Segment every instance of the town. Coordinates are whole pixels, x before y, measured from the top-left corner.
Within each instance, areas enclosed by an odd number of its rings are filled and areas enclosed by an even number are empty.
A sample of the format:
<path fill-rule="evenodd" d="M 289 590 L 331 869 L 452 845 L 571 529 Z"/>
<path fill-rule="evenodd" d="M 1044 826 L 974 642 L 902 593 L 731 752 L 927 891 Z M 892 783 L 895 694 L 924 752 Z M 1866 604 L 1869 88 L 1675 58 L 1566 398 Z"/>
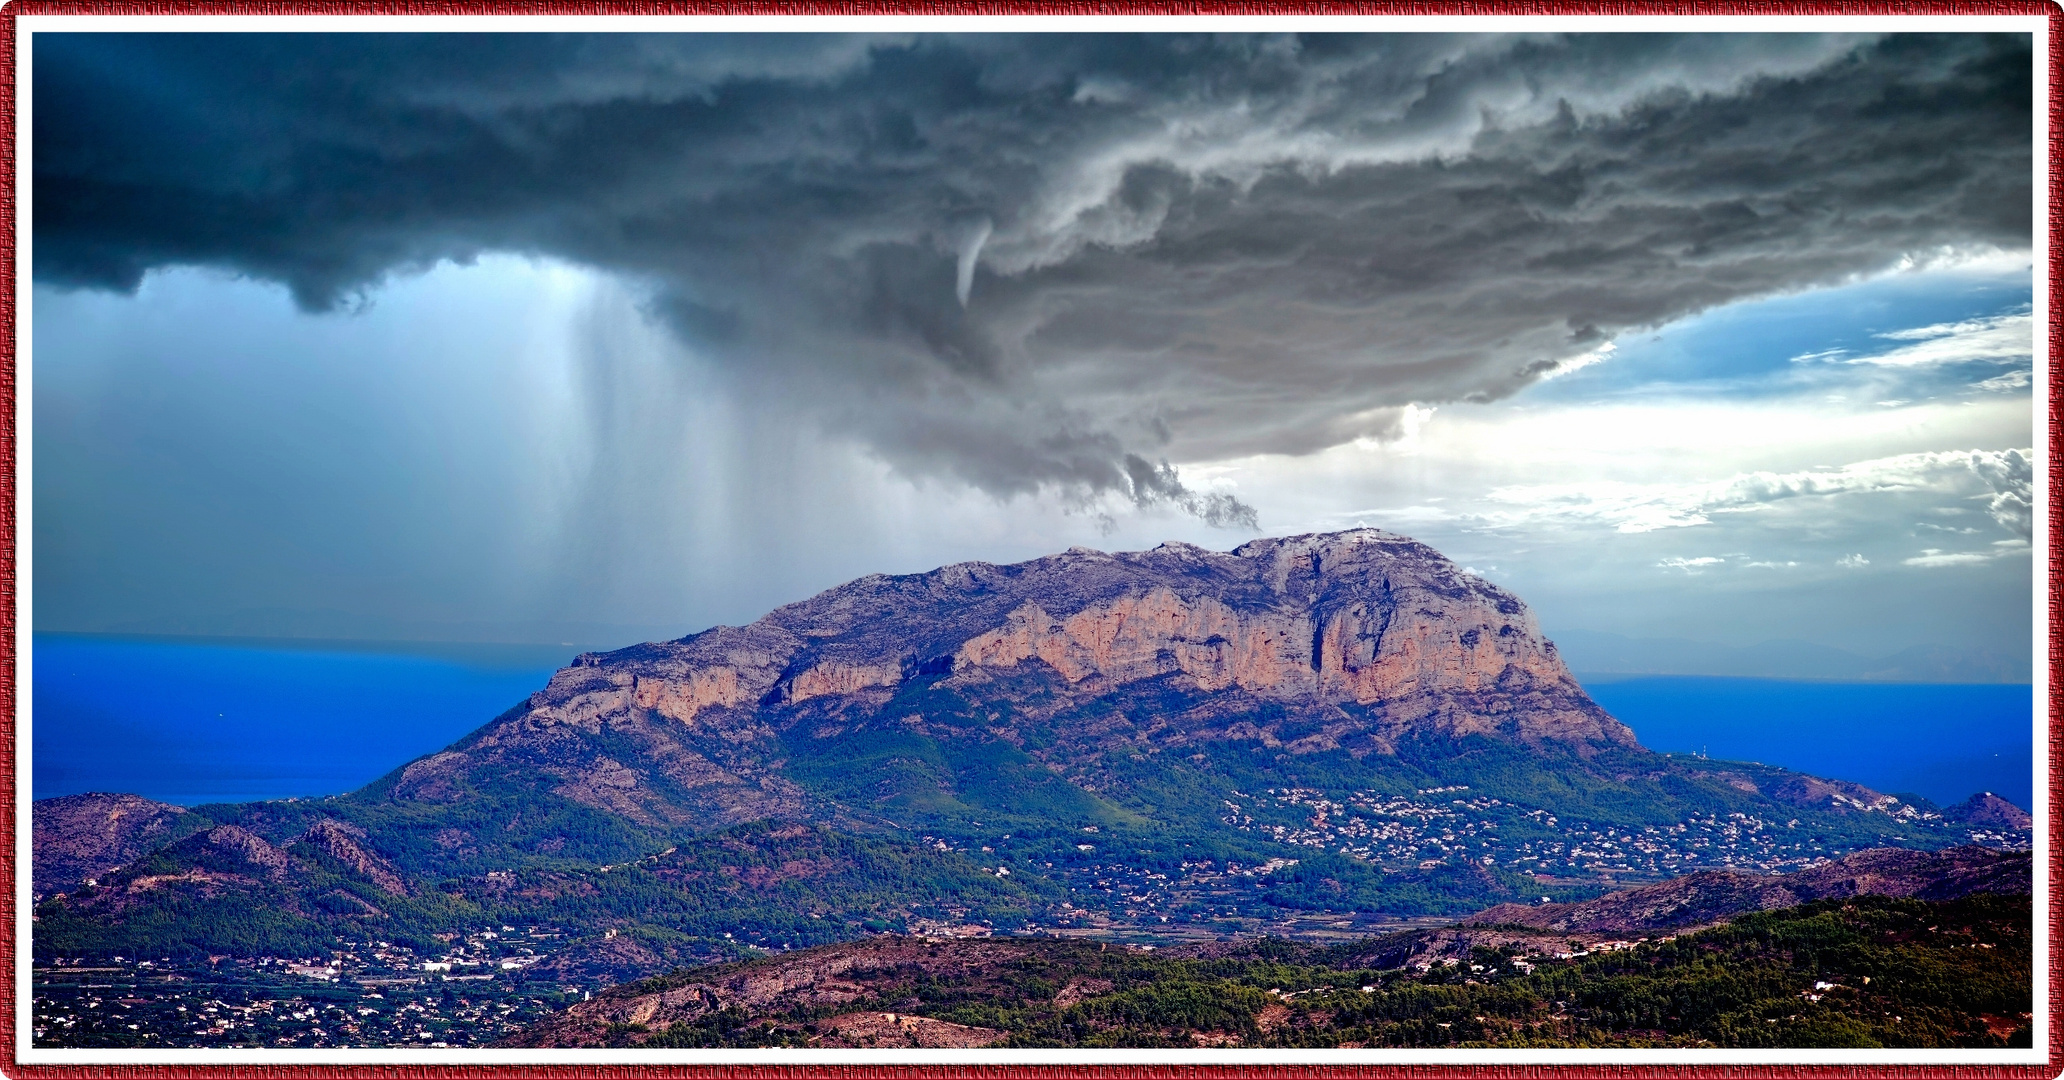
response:
<path fill-rule="evenodd" d="M 1572 820 L 1451 785 L 1400 795 L 1298 787 L 1235 793 L 1223 802 L 1221 820 L 1275 855 L 1249 860 L 1194 858 L 1159 867 L 1106 853 L 1110 838 L 1088 825 L 1069 843 L 1003 836 L 983 845 L 925 836 L 926 846 L 962 852 L 997 876 L 1043 877 L 1067 890 L 1017 925 L 1000 925 L 948 904 L 941 918 L 871 920 L 859 929 L 947 938 L 1012 934 L 1096 938 L 1151 948 L 1237 937 L 1272 936 L 1331 943 L 1453 921 L 1454 913 L 1398 913 L 1287 904 L 1279 891 L 1286 872 L 1317 856 L 1354 860 L 1380 875 L 1465 867 L 1498 868 L 1563 897 L 1649 883 L 1708 868 L 1775 874 L 1811 867 L 1854 851 L 1804 832 L 1795 819 L 1780 821 L 1747 814 L 1698 815 L 1670 825 L 1622 826 Z M 196 964 L 167 957 L 58 957 L 33 968 L 34 1036 L 37 1045 L 79 1047 L 458 1047 L 487 1045 L 612 984 L 612 976 L 551 963 L 571 947 L 622 932 L 546 925 L 496 925 L 438 934 L 435 949 L 382 940 L 340 942 L 326 957 L 210 957 Z M 1886 811 L 1956 842 L 2027 851 L 2030 831 L 1958 824 L 1902 804 Z M 706 943 L 709 960 L 786 953 L 790 945 L 742 925 Z M 665 853 L 596 873 L 657 863 Z"/>
<path fill-rule="evenodd" d="M 355 1046 L 461 1047 L 487 1044 L 583 997 L 585 988 L 526 977 L 526 971 L 567 936 L 559 927 L 494 926 L 459 935 L 433 957 L 392 941 L 347 942 L 327 957 L 212 958 L 200 964 L 116 956 L 109 960 L 62 959 L 33 968 L 33 1032 L 37 1044 L 79 1047 L 163 1047 L 222 1046 L 267 1048 Z"/>

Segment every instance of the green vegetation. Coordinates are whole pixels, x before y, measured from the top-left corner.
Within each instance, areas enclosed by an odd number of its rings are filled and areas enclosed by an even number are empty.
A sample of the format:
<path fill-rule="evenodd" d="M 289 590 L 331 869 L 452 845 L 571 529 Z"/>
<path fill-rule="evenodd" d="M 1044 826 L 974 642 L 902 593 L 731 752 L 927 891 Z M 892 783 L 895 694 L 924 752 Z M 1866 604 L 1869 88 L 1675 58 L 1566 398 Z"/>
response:
<path fill-rule="evenodd" d="M 748 946 L 801 947 L 848 939 L 872 930 L 902 929 L 910 917 L 981 918 L 1006 927 L 1024 923 L 1028 906 L 1053 888 L 1035 879 L 996 878 L 957 853 L 815 827 L 755 824 L 719 831 L 625 863 L 579 869 L 532 868 L 443 881 L 404 897 L 389 894 L 303 843 L 287 847 L 300 863 L 277 882 L 194 838 L 147 857 L 101 884 L 38 906 L 34 945 L 37 958 L 127 955 L 189 959 L 208 955 L 313 957 L 326 955 L 342 941 L 387 940 L 433 955 L 442 945 L 436 936 L 488 924 L 547 924 L 576 928 L 576 937 L 598 939 L 615 930 L 651 952 L 653 964 L 740 956 Z"/>
<path fill-rule="evenodd" d="M 2030 1046 L 2032 922 L 2028 897 L 1980 896 L 1949 902 L 1864 897 L 1743 916 L 1730 925 L 1666 940 L 1566 957 L 1518 957 L 1510 947 L 1387 972 L 1352 966 L 1369 946 L 1323 948 L 1268 940 L 1246 944 L 1217 959 L 1179 958 L 1082 942 L 1025 941 L 1017 955 L 970 970 L 910 963 L 848 970 L 843 976 L 868 988 L 865 999 L 752 1016 L 734 1008 L 655 1031 L 598 1030 L 608 1044 L 654 1046 L 820 1045 L 833 1015 L 886 1009 L 1003 1033 L 999 1046 L 1178 1046 L 1226 1044 L 1305 1047 L 1646 1046 L 1936 1048 Z M 621 989 L 619 995 L 654 993 L 695 982 L 703 973 L 681 972 Z"/>
<path fill-rule="evenodd" d="M 986 688 L 982 702 L 923 678 L 905 684 L 879 714 L 858 724 L 799 722 L 784 735 L 788 774 L 814 793 L 848 807 L 872 811 L 906 830 L 963 839 L 1094 824 L 1104 829 L 1106 853 L 1140 860 L 1198 858 L 1255 862 L 1284 854 L 1279 845 L 1228 831 L 1220 819 L 1222 802 L 1238 793 L 1287 788 L 1367 791 L 1401 796 L 1462 785 L 1475 795 L 1604 826 L 1669 825 L 1693 816 L 1781 813 L 1797 820 L 1802 836 L 1836 847 L 1943 847 L 1961 838 L 1878 814 L 1777 805 L 1720 774 L 1770 790 L 1793 774 L 1753 763 L 1677 760 L 1639 750 L 1531 746 L 1481 735 L 1456 739 L 1421 731 L 1385 753 L 1363 745 L 1294 753 L 1283 744 L 1321 731 L 1318 722 L 1293 719 L 1279 703 L 1203 691 L 1172 677 L 1139 681 L 1042 720 L 1030 718 L 1054 696 L 1049 674 L 1030 670 Z M 1510 897 L 1502 886 L 1486 891 L 1465 875 L 1448 902 L 1427 901 L 1427 882 L 1411 883 L 1384 909 L 1399 913 L 1473 910 L 1483 899 Z M 1232 728 L 1274 729 L 1273 738 L 1186 740 L 1186 727 Z M 1381 706 L 1345 706 L 1363 728 L 1381 729 Z M 1020 746 L 994 733 L 999 724 L 1012 729 Z"/>
<path fill-rule="evenodd" d="M 1753 764 L 1676 761 L 1639 751 L 1531 747 L 1495 738 L 1414 736 L 1386 749 L 1358 743 L 1293 753 L 1282 740 L 1322 736 L 1318 721 L 1289 716 L 1282 705 L 1150 679 L 1048 716 L 1056 675 L 1031 667 L 974 695 L 923 677 L 902 685 L 884 709 L 857 722 L 816 703 L 780 736 L 780 769 L 836 827 L 750 825 L 715 831 L 643 824 L 541 788 L 524 769 L 454 771 L 434 795 L 395 798 L 401 769 L 355 793 L 335 798 L 196 807 L 197 823 L 234 824 L 291 851 L 296 866 L 279 879 L 189 837 L 37 911 L 36 956 L 317 956 L 341 940 L 387 940 L 434 952 L 437 935 L 495 922 L 562 925 L 576 943 L 616 930 L 635 946 L 587 973 L 629 978 L 671 963 L 736 955 L 747 946 L 798 948 L 907 926 L 912 918 L 984 922 L 1004 932 L 1025 926 L 1233 932 L 1326 912 L 1392 916 L 1463 915 L 1506 900 L 1577 899 L 1604 890 L 1605 878 L 1568 854 L 1614 830 L 1641 829 L 1651 855 L 1635 882 L 1723 864 L 1775 870 L 1884 843 L 1926 850 L 1964 841 L 1968 833 L 1877 813 L 1787 806 L 1765 796 L 1790 774 Z M 363 847 L 410 885 L 400 897 L 294 839 L 325 818 L 364 830 Z M 1761 816 L 1743 826 L 1768 843 L 1756 852 L 1698 848 L 1727 815 Z M 640 750 L 606 727 L 590 747 L 632 761 Z M 654 769 L 640 779 L 679 806 L 694 802 Z M 1313 822 L 1319 797 L 1334 800 L 1333 832 Z M 1407 825 L 1409 840 L 1371 841 L 1376 830 Z M 1408 811 L 1365 805 L 1381 798 L 1412 801 Z M 1359 727 L 1381 730 L 1381 715 L 1365 709 Z"/>

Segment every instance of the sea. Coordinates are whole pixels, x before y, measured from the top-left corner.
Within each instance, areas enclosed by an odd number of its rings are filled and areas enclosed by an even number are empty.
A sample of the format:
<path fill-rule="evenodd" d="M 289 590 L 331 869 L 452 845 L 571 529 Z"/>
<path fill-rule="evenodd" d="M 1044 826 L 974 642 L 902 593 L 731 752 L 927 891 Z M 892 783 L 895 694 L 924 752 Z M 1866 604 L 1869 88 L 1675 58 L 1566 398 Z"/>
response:
<path fill-rule="evenodd" d="M 131 793 L 178 805 L 321 796 L 354 790 L 418 757 L 441 750 L 523 700 L 576 652 L 556 646 L 386 644 L 138 638 L 40 633 L 33 635 L 30 715 L 33 793 L 36 799 L 93 791 Z M 1653 750 L 1759 762 L 1857 782 L 1887 793 L 1913 793 L 1943 805 L 1989 790 L 2027 808 L 2033 789 L 2034 701 L 2028 685 L 1870 684 L 1739 678 L 1579 676 L 1590 693 Z"/>
<path fill-rule="evenodd" d="M 30 716 L 33 790 L 35 799 L 87 792 L 124 792 L 178 805 L 320 796 L 353 791 L 417 757 L 441 750 L 523 700 L 576 654 L 571 647 L 126 638 L 40 633 L 33 636 Z"/>
<path fill-rule="evenodd" d="M 1758 762 L 1858 783 L 1888 794 L 1917 794 L 1944 807 L 1986 790 L 2028 809 L 2035 783 L 2036 708 L 2033 687 L 2023 684 L 1941 684 L 1857 683 L 1699 676 L 1579 676 L 1579 680 L 1602 707 L 1632 728 L 1642 745 L 1658 751 Z"/>

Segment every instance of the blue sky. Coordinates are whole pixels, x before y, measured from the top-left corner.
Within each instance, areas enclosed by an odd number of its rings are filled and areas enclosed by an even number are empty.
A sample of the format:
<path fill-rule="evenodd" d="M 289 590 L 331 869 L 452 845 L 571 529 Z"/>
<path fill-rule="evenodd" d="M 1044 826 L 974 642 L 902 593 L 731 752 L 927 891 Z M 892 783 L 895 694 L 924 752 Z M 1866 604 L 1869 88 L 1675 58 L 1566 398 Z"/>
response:
<path fill-rule="evenodd" d="M 1612 363 L 1589 367 L 1529 388 L 1528 400 L 1545 403 L 1669 393 L 1774 398 L 1795 394 L 1818 379 L 1832 392 L 1862 391 L 1865 385 L 1841 370 L 1840 359 L 1878 355 L 1895 349 L 1900 339 L 1883 336 L 1913 329 L 2027 315 L 2032 302 L 2031 281 L 2026 268 L 2000 266 L 1931 272 L 1893 272 L 1856 283 L 1732 305 L 1683 320 L 1652 333 L 1630 335 L 1617 342 Z M 1972 382 L 1973 369 L 1954 362 L 1915 367 L 1904 382 L 1918 383 L 1915 393 L 1955 392 Z M 1986 376 L 2028 368 L 2025 339 L 2021 357 L 1968 361 L 1993 366 Z"/>
<path fill-rule="evenodd" d="M 1534 604 L 1546 627 L 1745 644 L 1787 637 L 1877 654 L 1929 642 L 2028 654 L 2035 399 L 2026 37 L 1441 37 L 1171 40 L 546 38 L 524 40 L 80 37 L 38 41 L 33 325 L 33 586 L 38 630 L 625 644 L 742 620 L 860 574 L 1182 539 L 1224 549 L 1253 536 L 1375 524 L 1425 539 Z M 113 70 L 152 71 L 160 96 L 126 95 Z"/>

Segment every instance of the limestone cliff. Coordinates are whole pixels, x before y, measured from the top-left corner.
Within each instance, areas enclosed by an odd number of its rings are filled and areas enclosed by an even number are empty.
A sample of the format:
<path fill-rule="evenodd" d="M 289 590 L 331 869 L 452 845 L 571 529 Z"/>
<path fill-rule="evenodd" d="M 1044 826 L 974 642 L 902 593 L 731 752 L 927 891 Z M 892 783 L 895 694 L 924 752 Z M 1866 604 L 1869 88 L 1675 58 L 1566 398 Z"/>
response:
<path fill-rule="evenodd" d="M 1387 753 L 1407 733 L 1476 734 L 1578 750 L 1634 745 L 1632 733 L 1588 699 L 1521 600 L 1408 537 L 1368 529 L 1254 541 L 1225 554 L 1175 542 L 1144 552 L 1110 554 L 1083 548 L 1021 564 L 961 563 L 923 574 L 865 577 L 775 611 L 748 627 L 718 627 L 683 639 L 580 657 L 527 702 L 452 750 L 411 764 L 392 789 L 397 798 L 455 800 L 485 771 L 536 776 L 562 796 L 651 825 L 793 817 L 808 813 L 803 793 L 781 775 L 779 737 L 803 721 L 861 721 L 909 685 L 936 685 L 995 700 L 998 727 L 1148 684 L 1190 698 L 1181 738 L 1253 739 L 1297 753 L 1344 748 L 1359 755 Z"/>

